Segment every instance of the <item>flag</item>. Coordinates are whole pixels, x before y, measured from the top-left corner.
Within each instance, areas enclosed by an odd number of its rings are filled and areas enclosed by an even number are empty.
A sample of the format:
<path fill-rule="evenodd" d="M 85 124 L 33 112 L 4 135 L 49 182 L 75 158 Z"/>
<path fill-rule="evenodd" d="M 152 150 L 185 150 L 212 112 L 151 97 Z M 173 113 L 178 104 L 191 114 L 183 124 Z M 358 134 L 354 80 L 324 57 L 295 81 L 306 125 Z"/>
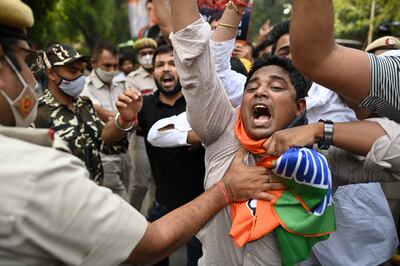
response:
<path fill-rule="evenodd" d="M 131 37 L 133 38 L 137 37 L 141 29 L 148 25 L 149 22 L 148 15 L 146 8 L 146 0 L 128 0 L 128 10 L 129 22 Z"/>

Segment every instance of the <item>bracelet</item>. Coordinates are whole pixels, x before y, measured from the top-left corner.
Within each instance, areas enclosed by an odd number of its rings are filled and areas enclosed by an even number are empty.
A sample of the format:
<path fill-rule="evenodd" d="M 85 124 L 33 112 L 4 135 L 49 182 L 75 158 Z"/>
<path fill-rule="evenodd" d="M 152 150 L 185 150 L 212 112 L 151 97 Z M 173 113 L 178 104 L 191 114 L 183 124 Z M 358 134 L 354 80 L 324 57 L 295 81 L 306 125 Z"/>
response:
<path fill-rule="evenodd" d="M 124 127 L 120 126 L 118 120 L 120 116 L 120 113 L 117 113 L 115 117 L 115 126 L 120 130 L 127 132 L 131 131 L 134 127 L 135 126 L 135 122 L 133 120 L 132 123 L 128 128 L 122 128 Z"/>
<path fill-rule="evenodd" d="M 224 27 L 232 29 L 236 29 L 235 30 L 239 27 L 237 26 L 233 25 L 219 22 L 218 21 L 218 25 Z"/>
<path fill-rule="evenodd" d="M 231 200 L 228 195 L 222 183 L 222 181 L 218 181 L 216 184 L 216 185 L 221 192 L 223 193 L 225 200 L 226 204 L 228 204 L 232 201 Z"/>
<path fill-rule="evenodd" d="M 249 3 L 249 1 L 245 2 L 247 1 L 235 0 L 231 0 L 235 6 L 236 5 L 238 7 L 247 8 L 247 7 Z"/>
<path fill-rule="evenodd" d="M 235 3 L 231 0 L 224 6 L 229 9 L 234 9 L 237 13 L 238 14 L 242 16 L 243 15 L 246 13 L 246 10 L 240 11 L 237 5 L 235 5 Z"/>

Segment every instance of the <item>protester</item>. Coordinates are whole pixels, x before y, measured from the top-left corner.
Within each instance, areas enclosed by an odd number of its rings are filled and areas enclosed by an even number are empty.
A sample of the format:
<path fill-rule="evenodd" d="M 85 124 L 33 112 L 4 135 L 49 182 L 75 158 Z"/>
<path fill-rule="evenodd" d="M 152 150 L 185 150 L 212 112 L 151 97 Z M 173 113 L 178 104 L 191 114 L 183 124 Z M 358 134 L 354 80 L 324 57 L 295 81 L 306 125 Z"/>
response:
<path fill-rule="evenodd" d="M 80 160 L 66 152 L 67 147 L 57 134 L 52 135 L 48 130 L 16 128 L 29 125 L 35 117 L 37 101 L 33 91 L 34 79 L 26 62 L 27 57 L 34 52 L 29 48 L 25 29 L 33 25 L 33 17 L 31 9 L 18 0 L 0 0 L 0 63 L 0 108 L 2 115 L 0 119 L 0 141 L 2 145 L 0 152 L 0 158 L 4 167 L 0 167 L 0 213 L 1 221 L 0 252 L 0 265 L 44 265 L 61 263 L 71 265 L 118 265 L 125 260 L 136 263 L 149 263 L 154 262 L 169 254 L 193 236 L 214 214 L 231 200 L 245 200 L 251 198 L 267 198 L 264 192 L 270 188 L 264 169 L 252 168 L 245 177 L 231 176 L 229 172 L 223 179 L 219 187 L 215 186 L 190 203 L 178 209 L 153 223 L 148 224 L 144 217 L 108 189 L 100 187 L 90 180 L 84 165 Z M 136 113 L 137 101 L 141 101 L 140 93 L 128 90 L 119 99 L 117 105 L 120 112 L 130 122 Z M 242 155 L 233 161 L 232 168 L 241 167 Z M 25 105 L 14 104 L 19 101 Z"/>
<path fill-rule="evenodd" d="M 156 186 L 155 200 L 149 212 L 148 217 L 150 221 L 153 221 L 193 199 L 203 191 L 204 165 L 204 149 L 200 147 L 196 149 L 192 149 L 188 147 L 166 148 L 158 148 L 153 146 L 146 141 L 147 136 L 150 129 L 154 123 L 163 118 L 182 113 L 186 108 L 186 103 L 181 92 L 181 87 L 175 66 L 172 47 L 170 46 L 161 46 L 155 51 L 154 60 L 154 79 L 157 85 L 158 90 L 154 95 L 144 96 L 143 107 L 138 116 L 140 132 L 136 132 L 144 137 L 146 149 L 149 159 Z M 198 259 L 201 255 L 201 246 L 198 240 L 194 238 L 187 244 L 188 261 L 188 265 L 196 265 Z M 161 265 L 168 265 L 168 260 L 164 260 Z"/>
<path fill-rule="evenodd" d="M 305 75 L 314 81 L 336 92 L 343 97 L 354 102 L 362 108 L 367 109 L 383 117 L 387 117 L 400 123 L 400 112 L 399 75 L 400 57 L 380 57 L 357 50 L 335 44 L 334 35 L 333 0 L 327 1 L 309 0 L 311 1 L 295 1 L 293 6 L 291 34 L 291 46 L 293 61 L 296 67 Z"/>
<path fill-rule="evenodd" d="M 332 234 L 329 239 L 316 245 L 313 249 L 314 254 L 311 259 L 301 265 L 327 264 L 348 265 L 354 263 L 360 265 L 378 265 L 388 260 L 399 241 L 395 234 L 395 228 L 389 207 L 382 191 L 380 184 L 374 183 L 372 184 L 359 184 L 339 187 L 334 195 L 337 231 Z M 357 121 L 355 114 L 336 93 L 315 83 L 311 87 L 306 98 L 307 106 L 307 117 L 310 123 L 316 123 L 320 120 L 329 120 L 335 122 L 342 122 Z M 272 49 L 275 54 L 283 57 L 291 58 L 289 29 L 290 31 L 290 21 L 284 21 L 274 27 L 271 32 L 277 40 Z M 367 206 L 365 202 L 375 202 Z M 391 237 L 382 238 L 383 234 Z M 360 246 L 364 247 L 361 251 Z"/>
<path fill-rule="evenodd" d="M 175 57 L 183 88 L 183 92 L 188 103 L 187 107 L 189 122 L 206 147 L 206 177 L 205 182 L 206 188 L 215 183 L 226 169 L 230 160 L 240 145 L 234 134 L 234 127 L 236 116 L 236 112 L 231 106 L 220 83 L 217 78 L 210 52 L 209 36 L 211 35 L 209 26 L 200 19 L 195 1 L 177 1 L 171 1 L 171 14 L 174 33 L 172 40 L 175 50 Z M 253 139 L 262 141 L 280 127 L 284 127 L 304 111 L 305 104 L 300 104 L 301 98 L 295 101 L 296 91 L 286 71 L 274 65 L 265 65 L 259 60 L 258 65 L 249 75 L 240 113 L 246 130 Z M 221 265 L 244 265 L 248 264 L 265 265 L 276 265 L 281 263 L 274 236 L 270 234 L 239 249 L 233 246 L 232 242 L 228 237 L 228 230 L 230 221 L 228 209 L 224 209 L 216 215 L 198 235 L 203 245 L 204 256 L 199 260 L 199 265 L 208 265 L 212 262 Z M 382 178 L 382 176 L 366 174 L 363 170 L 362 162 L 357 164 L 358 171 L 352 171 L 338 172 L 334 175 L 337 184 L 360 181 L 367 181 Z M 373 139 L 372 143 L 379 137 L 386 138 L 385 134 L 377 123 L 368 123 L 374 126 L 369 131 L 372 137 L 365 142 L 358 143 L 353 140 L 351 150 L 359 149 L 358 144 L 367 150 L 371 148 L 369 141 Z M 240 20 L 237 10 L 230 10 L 221 20 L 224 24 L 233 25 Z M 345 161 L 355 157 L 345 152 L 348 157 L 338 161 L 333 161 L 332 168 L 341 167 Z M 267 104 L 266 108 L 253 112 L 256 104 Z M 319 138 L 312 141 L 322 140 L 328 144 L 329 137 L 324 138 L 322 133 Z M 396 175 L 388 175 L 385 180 L 394 180 Z M 273 78 L 267 80 L 269 76 L 280 76 L 279 82 Z M 272 155 L 279 155 L 269 150 L 267 145 L 267 152 Z M 320 123 L 318 129 L 324 128 L 323 123 Z M 381 160 L 391 160 L 390 156 Z M 388 124 L 382 123 L 386 129 Z M 295 88 L 300 89 L 298 83 Z M 250 160 L 255 157 L 249 155 Z M 292 96 L 282 96 L 288 94 Z"/>

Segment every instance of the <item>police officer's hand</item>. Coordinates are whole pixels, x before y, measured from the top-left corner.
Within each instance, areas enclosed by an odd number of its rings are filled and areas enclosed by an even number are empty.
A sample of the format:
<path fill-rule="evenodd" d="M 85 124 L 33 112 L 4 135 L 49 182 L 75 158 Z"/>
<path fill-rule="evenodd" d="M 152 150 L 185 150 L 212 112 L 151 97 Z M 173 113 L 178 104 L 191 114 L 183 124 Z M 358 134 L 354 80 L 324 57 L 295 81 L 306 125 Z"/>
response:
<path fill-rule="evenodd" d="M 250 199 L 257 199 L 272 200 L 274 197 L 267 191 L 285 189 L 286 187 L 275 177 L 271 170 L 264 167 L 252 166 L 245 165 L 243 162 L 245 151 L 242 147 L 237 153 L 230 167 L 224 176 L 221 181 L 225 186 L 228 195 L 232 201 L 244 201 Z"/>
<path fill-rule="evenodd" d="M 118 99 L 116 105 L 117 108 L 123 121 L 133 121 L 141 109 L 142 107 L 143 102 L 143 98 L 140 92 L 136 89 L 128 89 L 118 96 Z"/>

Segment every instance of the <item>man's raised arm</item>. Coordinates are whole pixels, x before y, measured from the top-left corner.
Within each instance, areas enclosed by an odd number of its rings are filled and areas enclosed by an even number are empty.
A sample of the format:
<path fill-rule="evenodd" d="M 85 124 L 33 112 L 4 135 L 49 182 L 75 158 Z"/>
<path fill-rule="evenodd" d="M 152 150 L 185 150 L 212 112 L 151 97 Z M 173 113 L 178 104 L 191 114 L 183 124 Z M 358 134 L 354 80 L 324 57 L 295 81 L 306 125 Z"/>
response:
<path fill-rule="evenodd" d="M 199 9 L 198 11 L 197 1 L 191 0 L 170 0 L 171 7 L 172 27 L 174 33 L 175 33 L 185 28 L 200 18 Z"/>
<path fill-rule="evenodd" d="M 367 53 L 354 49 L 344 47 L 336 44 L 334 37 L 334 22 L 333 5 L 332 0 L 295 0 L 294 3 L 290 33 L 291 49 L 292 57 L 295 67 L 310 79 L 331 89 L 347 99 L 359 104 L 369 95 L 370 89 L 370 65 Z"/>

